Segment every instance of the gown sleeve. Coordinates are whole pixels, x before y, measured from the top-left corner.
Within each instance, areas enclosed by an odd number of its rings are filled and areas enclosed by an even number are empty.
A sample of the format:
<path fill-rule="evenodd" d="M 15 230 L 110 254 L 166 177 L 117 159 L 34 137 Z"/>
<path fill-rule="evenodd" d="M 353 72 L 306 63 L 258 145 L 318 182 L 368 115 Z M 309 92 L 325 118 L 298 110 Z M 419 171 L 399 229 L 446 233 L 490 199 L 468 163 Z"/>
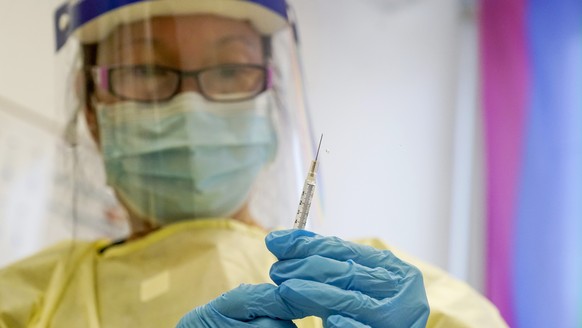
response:
<path fill-rule="evenodd" d="M 427 327 L 432 328 L 498 328 L 508 327 L 493 304 L 483 296 L 463 281 L 454 278 L 441 269 L 423 262 L 395 249 L 389 247 L 379 239 L 364 239 L 356 242 L 377 248 L 390 250 L 401 259 L 417 267 L 422 273 L 430 308 L 430 314 Z"/>
<path fill-rule="evenodd" d="M 67 252 L 70 248 L 71 242 L 62 242 L 4 268 L 0 269 L 0 328 L 5 328 L 28 327 L 34 318 L 42 308 L 44 303 L 46 292 L 49 287 L 55 271 L 59 263 L 66 259 Z"/>

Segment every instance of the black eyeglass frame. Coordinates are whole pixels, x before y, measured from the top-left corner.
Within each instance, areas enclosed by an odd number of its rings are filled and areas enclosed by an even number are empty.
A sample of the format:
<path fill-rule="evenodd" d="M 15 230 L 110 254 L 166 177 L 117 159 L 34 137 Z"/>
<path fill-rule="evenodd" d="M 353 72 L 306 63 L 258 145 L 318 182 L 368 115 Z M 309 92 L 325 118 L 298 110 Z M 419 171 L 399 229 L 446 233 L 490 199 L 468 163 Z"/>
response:
<path fill-rule="evenodd" d="M 137 65 L 119 65 L 109 66 L 105 65 L 99 66 L 93 66 L 89 68 L 89 73 L 94 84 L 98 87 L 108 92 L 122 100 L 139 102 L 140 103 L 148 103 L 165 102 L 170 100 L 174 97 L 179 94 L 181 89 L 184 78 L 189 77 L 193 77 L 199 87 L 200 94 L 206 99 L 215 102 L 225 102 L 223 103 L 243 101 L 251 99 L 264 92 L 272 87 L 272 68 L 268 66 L 256 64 L 225 64 L 206 67 L 197 70 L 185 71 L 174 68 L 161 65 L 141 64 Z M 114 90 L 112 80 L 112 72 L 117 69 L 135 68 L 140 67 L 162 69 L 174 73 L 179 77 L 174 91 L 170 96 L 163 98 L 151 100 L 136 99 L 119 94 Z M 234 68 L 242 68 L 259 69 L 263 71 L 264 75 L 262 86 L 254 93 L 247 97 L 232 99 L 217 99 L 210 96 L 205 92 L 199 76 L 204 73 L 212 70 Z"/>

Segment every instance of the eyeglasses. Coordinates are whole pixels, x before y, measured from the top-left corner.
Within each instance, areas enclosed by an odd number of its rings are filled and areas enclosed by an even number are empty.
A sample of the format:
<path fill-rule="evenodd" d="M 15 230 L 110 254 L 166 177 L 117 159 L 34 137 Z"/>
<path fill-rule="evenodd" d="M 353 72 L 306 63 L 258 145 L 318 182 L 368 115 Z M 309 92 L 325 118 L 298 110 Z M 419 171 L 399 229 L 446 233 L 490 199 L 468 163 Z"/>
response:
<path fill-rule="evenodd" d="M 167 101 L 180 92 L 184 78 L 189 77 L 195 78 L 200 93 L 206 98 L 212 101 L 223 102 L 231 102 L 244 100 L 252 98 L 266 90 L 269 86 L 269 72 L 267 68 L 261 65 L 245 64 L 229 64 L 200 69 L 193 71 L 183 71 L 167 67 L 155 65 L 102 66 L 96 66 L 91 69 L 92 78 L 99 87 L 122 99 L 140 102 L 156 102 Z"/>

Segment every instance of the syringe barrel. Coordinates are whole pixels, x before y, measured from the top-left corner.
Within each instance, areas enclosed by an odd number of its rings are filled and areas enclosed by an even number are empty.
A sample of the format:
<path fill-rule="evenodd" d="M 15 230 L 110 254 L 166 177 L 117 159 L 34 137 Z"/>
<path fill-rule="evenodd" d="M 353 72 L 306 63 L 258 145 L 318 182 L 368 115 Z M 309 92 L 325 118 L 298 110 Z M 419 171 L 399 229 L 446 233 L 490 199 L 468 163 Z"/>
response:
<path fill-rule="evenodd" d="M 310 207 L 315 190 L 316 180 L 317 161 L 313 160 L 310 165 L 308 173 L 305 181 L 298 208 L 294 224 L 294 229 L 304 229 L 306 225 Z"/>
<path fill-rule="evenodd" d="M 315 188 L 315 181 L 316 180 L 309 176 L 305 181 L 304 187 L 301 195 L 299 205 L 294 224 L 294 229 L 304 229 L 306 225 L 307 220 L 312 199 L 314 194 Z"/>

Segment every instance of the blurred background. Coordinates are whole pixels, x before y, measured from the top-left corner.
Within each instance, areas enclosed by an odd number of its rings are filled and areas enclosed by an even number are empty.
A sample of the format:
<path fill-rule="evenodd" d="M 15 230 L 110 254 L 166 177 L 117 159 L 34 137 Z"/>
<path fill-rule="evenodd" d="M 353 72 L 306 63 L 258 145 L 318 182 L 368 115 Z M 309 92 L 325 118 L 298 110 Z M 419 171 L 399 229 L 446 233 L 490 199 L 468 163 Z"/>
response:
<path fill-rule="evenodd" d="M 552 6 L 539 1 L 383 0 L 290 0 L 297 18 L 306 90 L 314 135 L 325 134 L 323 148 L 330 150 L 321 157 L 319 190 L 325 215 L 312 223 L 315 231 L 344 238 L 377 237 L 397 248 L 433 264 L 462 279 L 493 300 L 512 327 L 581 327 L 582 296 L 582 222 L 582 155 L 582 6 L 575 1 L 557 1 Z M 6 265 L 71 235 L 70 178 L 58 157 L 66 150 L 61 140 L 64 119 L 56 98 L 57 78 L 52 13 L 61 1 L 0 0 L 0 266 Z M 82 213 L 95 216 L 77 227 L 79 236 L 88 237 L 113 234 L 123 226 L 116 212 L 113 196 L 89 184 L 78 188 L 88 199 Z M 538 288 L 542 284 L 555 287 Z"/>

